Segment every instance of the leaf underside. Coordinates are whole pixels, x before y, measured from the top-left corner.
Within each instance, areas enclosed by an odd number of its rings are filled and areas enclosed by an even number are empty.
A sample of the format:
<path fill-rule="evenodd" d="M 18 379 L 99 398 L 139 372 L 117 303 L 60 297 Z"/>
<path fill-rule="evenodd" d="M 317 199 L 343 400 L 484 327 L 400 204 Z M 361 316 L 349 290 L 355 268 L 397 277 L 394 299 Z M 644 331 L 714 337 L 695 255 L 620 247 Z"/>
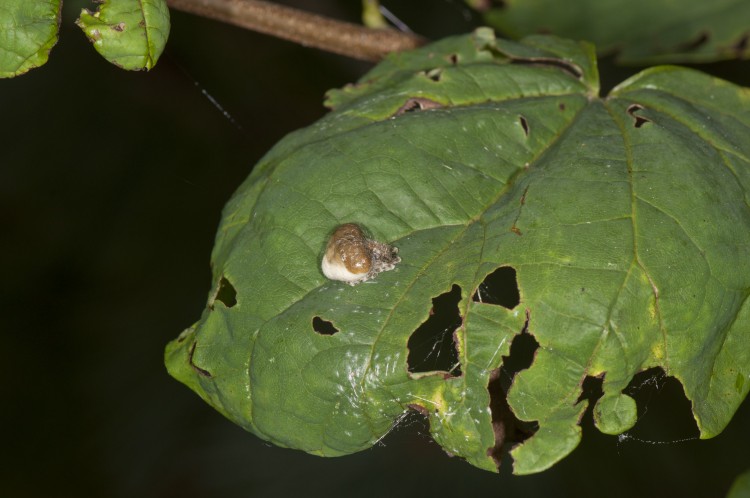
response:
<path fill-rule="evenodd" d="M 708 2 L 701 0 L 580 0 L 573 2 L 561 2 L 554 0 L 505 0 L 500 7 L 488 10 L 485 14 L 486 22 L 509 36 L 519 37 L 541 32 L 591 41 L 604 53 L 617 52 L 619 61 L 625 63 L 642 63 L 706 62 L 735 58 L 742 59 L 750 57 L 750 3 L 745 0 L 716 0 Z"/>
<path fill-rule="evenodd" d="M 590 45 L 549 37 L 529 37 L 517 43 L 497 39 L 485 28 L 469 36 L 450 38 L 418 50 L 391 56 L 354 85 L 330 93 L 328 103 L 335 111 L 311 126 L 285 137 L 259 163 L 225 208 L 212 257 L 214 286 L 201 319 L 166 347 L 168 371 L 232 420 L 267 441 L 326 457 L 365 450 L 384 436 L 410 407 L 428 415 L 433 438 L 447 450 L 486 470 L 497 470 L 497 448 L 505 441 L 500 421 L 510 416 L 528 424 L 534 435 L 511 449 L 515 474 L 541 472 L 571 452 L 580 441 L 581 385 L 586 376 L 603 377 L 603 394 L 595 409 L 597 427 L 610 434 L 626 431 L 635 421 L 633 401 L 622 392 L 636 373 L 658 366 L 682 382 L 703 439 L 722 431 L 750 389 L 750 180 L 750 92 L 692 70 L 664 66 L 640 73 L 600 99 L 594 52 Z M 359 222 L 376 239 L 399 247 L 399 266 L 355 287 L 324 279 L 319 262 L 332 229 L 345 222 Z M 423 372 L 409 367 L 410 336 L 441 307 L 438 297 L 450 292 L 458 299 L 458 327 L 447 331 L 458 364 Z M 524 330 L 539 344 L 530 367 L 517 373 L 506 395 L 492 386 L 512 343 Z M 514 269 L 519 302 L 502 307 L 488 299 L 483 280 L 500 268 Z M 505 400 L 513 413 L 501 413 Z"/>

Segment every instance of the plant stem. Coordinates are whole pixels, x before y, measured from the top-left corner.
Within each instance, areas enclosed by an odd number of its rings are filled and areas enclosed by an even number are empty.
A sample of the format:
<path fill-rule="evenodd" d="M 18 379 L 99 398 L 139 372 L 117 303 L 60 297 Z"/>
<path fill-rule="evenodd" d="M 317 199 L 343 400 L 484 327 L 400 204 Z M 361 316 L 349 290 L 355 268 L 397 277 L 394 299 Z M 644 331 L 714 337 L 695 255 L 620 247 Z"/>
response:
<path fill-rule="evenodd" d="M 194 14 L 232 24 L 248 29 L 267 34 L 308 46 L 366 61 L 379 61 L 388 53 L 411 49 L 424 44 L 425 40 L 417 36 L 388 29 L 371 29 L 356 24 L 335 20 L 266 1 L 256 0 L 167 0 L 168 5 L 173 8 Z"/>

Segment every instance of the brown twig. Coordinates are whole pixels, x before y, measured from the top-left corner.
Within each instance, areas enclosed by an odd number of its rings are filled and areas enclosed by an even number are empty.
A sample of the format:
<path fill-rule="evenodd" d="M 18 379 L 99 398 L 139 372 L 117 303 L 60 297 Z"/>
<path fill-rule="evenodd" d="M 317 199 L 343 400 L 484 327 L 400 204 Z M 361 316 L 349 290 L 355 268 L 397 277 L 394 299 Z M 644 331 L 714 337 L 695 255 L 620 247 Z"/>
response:
<path fill-rule="evenodd" d="M 358 59 L 369 61 L 379 61 L 388 53 L 411 49 L 426 43 L 421 37 L 388 29 L 374 29 L 305 12 L 292 8 L 260 0 L 167 0 L 168 5 L 173 8 L 201 16 L 217 20 L 312 47 Z"/>

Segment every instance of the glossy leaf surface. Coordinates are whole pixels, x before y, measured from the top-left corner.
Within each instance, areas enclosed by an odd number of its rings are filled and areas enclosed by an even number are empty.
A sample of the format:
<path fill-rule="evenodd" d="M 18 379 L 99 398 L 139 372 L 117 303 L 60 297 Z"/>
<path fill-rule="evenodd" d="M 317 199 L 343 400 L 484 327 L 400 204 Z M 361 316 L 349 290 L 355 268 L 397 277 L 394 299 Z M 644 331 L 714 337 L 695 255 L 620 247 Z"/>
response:
<path fill-rule="evenodd" d="M 692 70 L 664 66 L 642 72 L 600 99 L 593 46 L 550 37 L 529 37 L 519 43 L 498 40 L 485 28 L 472 35 L 447 39 L 413 52 L 390 56 L 355 85 L 328 94 L 333 113 L 284 139 L 261 160 L 225 208 L 212 256 L 214 284 L 201 319 L 166 347 L 168 371 L 229 418 L 268 442 L 331 457 L 363 450 L 384 437 L 406 410 L 415 409 L 429 416 L 431 434 L 444 449 L 483 469 L 496 470 L 497 447 L 512 440 L 503 433 L 512 417 L 531 423 L 534 434 L 511 450 L 516 474 L 542 472 L 573 450 L 581 439 L 579 421 L 588 404 L 579 399 L 586 376 L 603 376 L 603 397 L 594 410 L 598 427 L 609 434 L 627 430 L 635 423 L 633 401 L 622 393 L 636 373 L 657 366 L 682 382 L 703 439 L 720 433 L 750 389 L 750 153 L 750 92 Z M 329 236 L 338 224 L 359 222 L 375 239 L 398 246 L 402 260 L 395 269 L 354 287 L 325 279 L 319 265 Z M 410 355 L 411 335 L 444 307 L 458 310 L 458 326 L 438 327 L 438 337 L 454 338 L 455 363 L 421 370 Z M 513 341 L 524 330 L 539 344 L 530 367 L 517 373 L 507 394 L 496 380 Z M 515 275 L 495 289 L 484 280 L 502 268 Z M 492 293 L 517 292 L 517 302 L 492 302 Z M 460 296 L 456 305 L 442 305 L 445 294 Z"/>

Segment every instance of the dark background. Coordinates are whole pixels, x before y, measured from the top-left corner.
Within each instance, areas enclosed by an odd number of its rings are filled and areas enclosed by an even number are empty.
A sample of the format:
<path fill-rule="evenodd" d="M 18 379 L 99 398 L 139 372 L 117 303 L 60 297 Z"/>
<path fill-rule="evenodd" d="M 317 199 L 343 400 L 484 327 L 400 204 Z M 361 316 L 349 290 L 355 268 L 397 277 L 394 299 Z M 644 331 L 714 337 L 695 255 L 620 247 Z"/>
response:
<path fill-rule="evenodd" d="M 722 435 L 707 441 L 682 441 L 698 434 L 679 384 L 668 380 L 656 386 L 645 375 L 633 385 L 646 410 L 631 435 L 641 440 L 623 441 L 597 433 L 586 415 L 582 445 L 548 472 L 526 477 L 511 476 L 509 463 L 495 476 L 444 454 L 429 438 L 425 422 L 413 415 L 373 449 L 343 458 L 325 459 L 270 446 L 226 420 L 166 373 L 162 360 L 164 345 L 200 317 L 210 284 L 209 257 L 222 206 L 258 160 L 280 137 L 323 116 L 322 93 L 355 80 L 371 66 L 174 11 L 168 51 L 150 73 L 126 73 L 103 61 L 73 24 L 83 1 L 69 1 L 65 4 L 61 37 L 48 64 L 16 79 L 0 80 L 0 264 L 2 313 L 0 443 L 0 497 L 99 497 L 372 496 L 468 496 L 480 493 L 508 496 L 724 496 L 734 476 L 750 467 L 750 405 L 746 401 Z M 417 32 L 432 38 L 468 31 L 480 22 L 456 0 L 385 2 Z M 298 2 L 301 6 L 342 19 L 358 21 L 359 1 Z M 750 87 L 748 61 L 702 66 L 705 70 Z M 604 60 L 605 90 L 637 69 L 615 67 Z M 200 92 L 203 86 L 235 119 L 232 123 Z"/>

